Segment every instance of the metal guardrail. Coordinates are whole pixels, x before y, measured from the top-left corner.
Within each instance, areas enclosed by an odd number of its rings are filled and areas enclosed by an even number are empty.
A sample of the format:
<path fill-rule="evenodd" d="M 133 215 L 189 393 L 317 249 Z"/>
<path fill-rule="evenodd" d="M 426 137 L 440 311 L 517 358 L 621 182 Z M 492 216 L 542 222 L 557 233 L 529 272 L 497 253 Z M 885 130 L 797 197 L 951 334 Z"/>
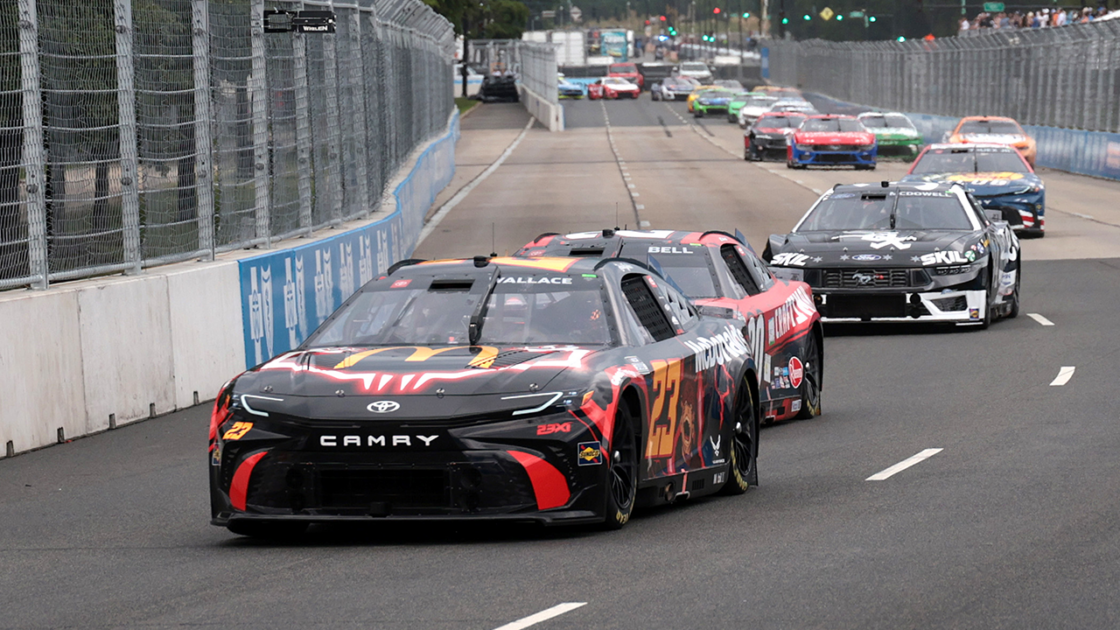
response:
<path fill-rule="evenodd" d="M 975 115 L 997 115 L 1015 118 L 1023 124 L 1108 132 L 1120 131 L 1120 19 L 1045 29 L 991 30 L 978 36 L 941 38 L 931 41 L 885 42 L 768 41 L 771 81 L 825 94 L 844 101 L 886 109 L 950 116 Z"/>
<path fill-rule="evenodd" d="M 417 146 L 445 128 L 453 106 L 451 66 L 455 42 L 451 24 L 418 0 L 268 0 L 268 10 L 330 9 L 336 16 L 336 33 L 265 32 L 265 0 L 109 0 L 86 3 L 69 0 L 7 0 L 0 3 L 0 289 L 28 285 L 44 289 L 50 282 L 113 272 L 136 272 L 146 267 L 274 241 L 366 215 L 376 208 L 390 177 Z"/>

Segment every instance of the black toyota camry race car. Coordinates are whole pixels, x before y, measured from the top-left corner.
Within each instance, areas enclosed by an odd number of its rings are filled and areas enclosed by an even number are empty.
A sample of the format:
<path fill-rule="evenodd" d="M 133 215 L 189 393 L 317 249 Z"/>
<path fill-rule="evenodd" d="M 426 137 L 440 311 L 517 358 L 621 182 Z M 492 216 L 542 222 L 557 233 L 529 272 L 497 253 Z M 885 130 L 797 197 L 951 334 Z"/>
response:
<path fill-rule="evenodd" d="M 290 535 L 317 521 L 479 518 L 536 521 L 548 524 L 604 522 L 610 528 L 626 524 L 636 503 L 664 502 L 721 491 L 738 495 L 757 482 L 758 395 L 755 368 L 733 310 L 704 314 L 642 263 L 622 259 L 480 258 L 469 260 L 399 263 L 351 297 L 298 348 L 247 371 L 223 387 L 215 403 L 210 430 L 210 480 L 212 523 L 245 535 Z"/>
<path fill-rule="evenodd" d="M 763 256 L 776 276 L 802 280 L 811 286 L 823 321 L 926 321 L 987 326 L 996 318 L 1018 315 L 1021 277 L 1018 239 L 998 210 L 986 211 L 960 184 L 883 182 L 874 184 L 838 185 L 823 195 L 788 235 L 771 235 Z"/>

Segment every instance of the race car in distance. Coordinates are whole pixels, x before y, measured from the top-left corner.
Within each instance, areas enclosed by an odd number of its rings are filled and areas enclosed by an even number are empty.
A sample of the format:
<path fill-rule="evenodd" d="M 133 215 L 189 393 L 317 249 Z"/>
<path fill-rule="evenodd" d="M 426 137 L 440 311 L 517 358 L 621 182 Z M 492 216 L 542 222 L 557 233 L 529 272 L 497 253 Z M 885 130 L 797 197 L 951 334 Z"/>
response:
<path fill-rule="evenodd" d="M 616 77 L 625 79 L 636 85 L 640 88 L 644 87 L 644 77 L 638 70 L 636 64 L 632 63 L 617 63 L 608 65 L 606 77 Z"/>
<path fill-rule="evenodd" d="M 911 120 L 905 114 L 894 112 L 885 113 L 875 112 L 865 112 L 857 116 L 861 123 L 876 136 L 877 152 L 878 157 L 896 156 L 910 160 L 917 156 L 924 144 L 924 139 Z"/>
<path fill-rule="evenodd" d="M 757 366 L 763 419 L 768 422 L 796 417 L 809 418 L 820 414 L 823 377 L 823 335 L 810 289 L 801 282 L 775 281 L 766 267 L 740 236 L 717 231 L 701 232 L 658 230 L 645 231 L 603 230 L 604 231 L 563 235 L 545 234 L 522 247 L 515 255 L 532 258 L 540 256 L 623 258 L 646 262 L 703 310 L 710 307 L 732 309 L 744 323 L 743 332 Z"/>
<path fill-rule="evenodd" d="M 584 95 L 583 87 L 578 84 L 568 81 L 562 73 L 558 73 L 558 90 L 560 98 L 570 98 L 581 99 Z"/>
<path fill-rule="evenodd" d="M 650 90 L 651 99 L 655 101 L 664 100 L 681 100 L 686 99 L 696 86 L 692 82 L 682 79 L 674 77 L 668 77 L 660 81 L 652 84 Z"/>
<path fill-rule="evenodd" d="M 744 160 L 760 161 L 770 157 L 781 158 L 786 156 L 788 148 L 788 139 L 805 120 L 806 116 L 793 113 L 773 113 L 767 112 L 757 118 L 744 134 L 745 147 L 744 154 Z"/>
<path fill-rule="evenodd" d="M 776 276 L 805 281 L 812 289 L 824 322 L 923 321 L 976 325 L 986 329 L 994 319 L 1018 315 L 1021 276 L 1018 238 L 1005 222 L 993 220 L 960 184 L 951 183 L 884 183 L 874 184 L 838 185 L 823 195 L 787 235 L 771 235 L 763 256 Z"/>
<path fill-rule="evenodd" d="M 805 168 L 809 166 L 826 166 L 851 165 L 857 170 L 865 169 L 874 170 L 876 166 L 876 145 L 875 136 L 869 131 L 854 117 L 834 115 L 809 116 L 790 138 L 787 154 L 787 168 Z"/>
<path fill-rule="evenodd" d="M 1015 147 L 1033 168 L 1035 164 L 1037 151 L 1036 143 L 1022 128 L 1014 119 L 1003 117 L 988 117 L 975 116 L 962 118 L 955 129 L 947 136 L 947 143 L 989 143 L 1009 145 Z"/>
<path fill-rule="evenodd" d="M 1000 210 L 1004 220 L 1019 234 L 1041 237 L 1045 235 L 1045 189 L 1042 181 L 1016 149 L 1006 145 L 980 144 L 939 144 L 928 147 L 919 156 L 901 181 L 914 182 L 958 182 L 978 200 L 986 210 Z"/>
<path fill-rule="evenodd" d="M 738 116 L 738 123 L 741 128 L 745 128 L 752 123 L 762 114 L 769 111 L 771 106 L 779 100 L 779 97 L 767 95 L 749 97 L 740 108 Z"/>
<path fill-rule="evenodd" d="M 699 96 L 705 92 L 712 90 L 720 90 L 719 86 L 711 85 L 699 85 L 689 95 L 686 100 L 686 108 L 689 113 L 694 113 L 694 105 Z"/>
<path fill-rule="evenodd" d="M 626 98 L 637 99 L 640 95 L 640 89 L 637 85 L 630 82 L 625 79 L 614 77 L 607 77 L 598 80 L 588 85 L 587 93 L 590 100 L 607 99 L 617 99 Z"/>
<path fill-rule="evenodd" d="M 712 83 L 713 77 L 710 69 L 704 62 L 692 61 L 681 62 L 675 72 L 677 76 L 696 80 L 701 84 Z"/>
<path fill-rule="evenodd" d="M 721 88 L 701 92 L 693 103 L 693 111 L 694 117 L 699 118 L 709 114 L 725 114 L 727 110 L 729 102 L 734 95 L 731 91 Z"/>
<path fill-rule="evenodd" d="M 757 376 L 738 321 L 730 311 L 707 316 L 641 263 L 621 260 L 477 257 L 472 260 L 402 261 L 355 293 L 299 347 L 247 371 L 221 388 L 211 417 L 209 467 L 212 523 L 240 534 L 266 536 L 299 534 L 310 522 L 433 519 L 500 519 L 555 524 L 600 522 L 611 528 L 624 526 L 637 502 L 657 503 L 722 491 L 738 495 L 756 483 L 758 435 Z"/>
<path fill-rule="evenodd" d="M 714 85 L 732 92 L 737 93 L 741 92 L 745 89 L 739 81 L 735 80 L 715 80 L 712 85 Z"/>
<path fill-rule="evenodd" d="M 727 115 L 729 123 L 736 123 L 738 120 L 739 112 L 751 97 L 760 95 L 759 93 L 755 93 L 742 91 L 735 94 L 729 102 Z"/>
<path fill-rule="evenodd" d="M 795 88 L 769 85 L 758 85 L 751 91 L 766 93 L 766 94 L 780 98 L 801 98 L 802 96 L 801 92 Z"/>

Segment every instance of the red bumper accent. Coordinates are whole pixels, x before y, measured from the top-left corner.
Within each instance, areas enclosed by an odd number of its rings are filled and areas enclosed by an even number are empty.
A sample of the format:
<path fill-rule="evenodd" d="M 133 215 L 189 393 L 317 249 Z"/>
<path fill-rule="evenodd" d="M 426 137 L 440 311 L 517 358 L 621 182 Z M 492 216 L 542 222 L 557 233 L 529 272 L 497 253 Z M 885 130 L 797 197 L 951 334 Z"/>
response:
<path fill-rule="evenodd" d="M 524 467 L 530 478 L 539 510 L 544 510 L 562 506 L 568 502 L 571 495 L 566 481 L 562 473 L 546 461 L 531 454 L 518 451 L 506 451 Z"/>
<path fill-rule="evenodd" d="M 252 471 L 258 462 L 266 455 L 267 451 L 263 451 L 252 455 L 245 459 L 237 469 L 232 480 L 229 493 L 231 505 L 236 509 L 244 511 L 246 507 L 247 493 L 248 485 Z"/>

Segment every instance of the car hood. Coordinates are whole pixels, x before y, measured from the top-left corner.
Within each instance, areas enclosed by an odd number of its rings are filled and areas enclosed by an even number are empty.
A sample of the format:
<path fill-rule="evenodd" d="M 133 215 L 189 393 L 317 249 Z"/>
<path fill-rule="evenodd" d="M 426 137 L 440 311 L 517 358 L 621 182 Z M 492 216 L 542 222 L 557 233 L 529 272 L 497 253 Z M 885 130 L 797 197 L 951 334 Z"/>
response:
<path fill-rule="evenodd" d="M 774 265 L 805 268 L 824 266 L 834 267 L 843 266 L 857 267 L 866 266 L 928 266 L 921 256 L 939 252 L 971 252 L 974 258 L 977 252 L 970 247 L 982 239 L 982 233 L 956 230 L 889 230 L 885 231 L 849 230 L 850 231 L 796 233 L 772 236 L 770 244 Z"/>
<path fill-rule="evenodd" d="M 1002 194 L 1027 193 L 1031 187 L 1042 187 L 1042 180 L 1037 175 L 1028 173 L 1000 172 L 982 172 L 978 173 L 947 173 L 904 176 L 901 181 L 908 182 L 954 182 L 962 184 L 968 191 L 979 196 L 986 196 Z"/>
<path fill-rule="evenodd" d="M 287 414 L 291 405 L 319 399 L 318 405 L 351 409 L 368 419 L 366 404 L 375 401 L 398 401 L 404 409 L 406 400 L 424 399 L 422 416 L 430 416 L 441 408 L 458 409 L 465 397 L 484 397 L 508 401 L 502 405 L 520 408 L 549 392 L 562 381 L 590 382 L 593 375 L 585 369 L 589 358 L 602 348 L 558 347 L 529 348 L 517 347 L 464 346 L 427 348 L 410 346 L 378 348 L 327 348 L 285 353 L 240 376 L 235 386 L 235 396 L 248 395 L 252 407 L 282 407 Z M 568 371 L 574 378 L 556 379 Z M 396 418 L 409 417 L 403 411 Z"/>
<path fill-rule="evenodd" d="M 795 139 L 798 144 L 814 145 L 823 144 L 869 144 L 874 142 L 874 135 L 870 133 L 860 132 L 799 132 L 795 134 Z"/>

